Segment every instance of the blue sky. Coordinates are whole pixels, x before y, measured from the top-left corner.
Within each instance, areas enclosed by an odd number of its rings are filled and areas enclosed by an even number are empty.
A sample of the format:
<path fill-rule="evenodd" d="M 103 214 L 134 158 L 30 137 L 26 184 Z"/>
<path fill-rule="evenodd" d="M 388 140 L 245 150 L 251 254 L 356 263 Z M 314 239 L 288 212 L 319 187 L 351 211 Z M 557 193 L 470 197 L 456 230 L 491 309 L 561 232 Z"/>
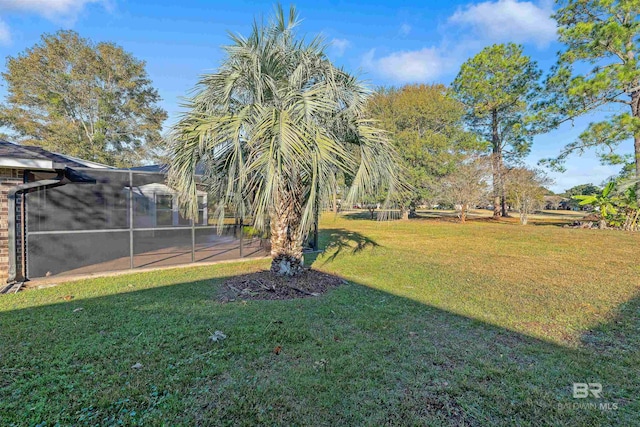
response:
<path fill-rule="evenodd" d="M 554 63 L 556 53 L 562 46 L 555 42 L 555 23 L 550 17 L 554 4 L 549 0 L 429 1 L 301 1 L 295 2 L 304 20 L 300 32 L 311 34 L 322 33 L 330 44 L 329 55 L 338 64 L 368 81 L 372 87 L 417 82 L 441 82 L 447 84 L 453 80 L 462 62 L 489 44 L 512 41 L 523 44 L 526 52 L 546 71 Z M 54 32 L 61 28 L 70 28 L 95 41 L 113 41 L 146 62 L 149 74 L 163 99 L 162 105 L 169 113 L 168 127 L 180 111 L 180 100 L 195 84 L 200 74 L 215 69 L 223 56 L 220 46 L 227 43 L 227 31 L 247 34 L 254 17 L 268 17 L 273 9 L 272 1 L 142 0 L 0 0 L 0 56 L 15 55 L 36 43 L 43 32 Z M 550 173 L 556 182 L 551 189 L 558 191 L 586 182 L 598 183 L 618 172 L 619 167 L 601 165 L 593 152 L 572 158 L 567 162 L 567 170 L 564 174 Z M 539 159 L 556 155 L 564 144 L 573 140 L 591 121 L 600 119 L 607 113 L 601 111 L 566 124 L 556 131 L 536 137 L 528 163 L 534 166 Z M 631 142 L 622 147 L 623 152 L 632 152 Z M 0 98 L 6 91 L 0 86 Z"/>

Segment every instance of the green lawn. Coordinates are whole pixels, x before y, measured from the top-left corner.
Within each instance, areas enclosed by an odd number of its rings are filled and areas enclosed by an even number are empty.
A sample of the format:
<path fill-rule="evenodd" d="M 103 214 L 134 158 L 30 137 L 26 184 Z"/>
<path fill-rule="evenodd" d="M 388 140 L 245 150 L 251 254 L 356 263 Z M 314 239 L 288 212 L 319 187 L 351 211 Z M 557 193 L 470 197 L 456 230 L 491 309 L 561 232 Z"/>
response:
<path fill-rule="evenodd" d="M 0 425 L 422 425 L 640 425 L 640 236 L 611 231 L 565 229 L 552 225 L 521 226 L 480 220 L 465 225 L 428 219 L 385 223 L 326 214 L 322 222 L 322 241 L 329 251 L 313 261 L 313 267 L 343 276 L 352 282 L 317 298 L 287 301 L 217 303 L 216 296 L 221 278 L 267 267 L 264 261 L 152 272 L 67 283 L 56 287 L 0 297 Z M 573 382 L 597 382 L 603 385 L 603 398 L 572 399 Z M 216 344 L 207 338 L 218 329 L 229 337 Z"/>

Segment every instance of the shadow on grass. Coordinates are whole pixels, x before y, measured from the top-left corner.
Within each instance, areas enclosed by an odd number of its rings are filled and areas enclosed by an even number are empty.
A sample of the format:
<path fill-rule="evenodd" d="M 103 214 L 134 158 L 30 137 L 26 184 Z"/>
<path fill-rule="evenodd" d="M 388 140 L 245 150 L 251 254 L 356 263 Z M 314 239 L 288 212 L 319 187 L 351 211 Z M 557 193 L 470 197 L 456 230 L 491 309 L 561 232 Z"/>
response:
<path fill-rule="evenodd" d="M 469 223 L 479 222 L 480 223 L 487 223 L 507 225 L 521 226 L 518 212 L 510 212 L 509 217 L 501 217 L 497 219 L 490 216 L 473 213 L 468 214 L 466 221 Z M 545 218 L 535 218 L 529 217 L 528 225 L 541 226 L 551 225 L 556 226 L 561 226 L 573 222 L 574 218 L 570 217 L 563 217 L 536 213 L 533 216 L 545 216 Z M 460 223 L 458 215 L 454 212 L 438 212 L 432 211 L 430 212 L 422 212 L 418 214 L 418 218 L 429 220 Z"/>
<path fill-rule="evenodd" d="M 414 217 L 407 219 L 410 221 L 418 219 L 429 220 L 442 220 L 450 222 L 459 222 L 459 217 L 455 212 L 445 211 L 417 211 Z M 347 212 L 342 214 L 342 218 L 349 220 L 372 220 L 367 210 L 363 212 L 357 211 L 355 212 Z M 466 220 L 477 220 L 490 219 L 492 218 L 476 214 L 469 214 Z M 401 220 L 399 212 L 392 220 Z M 373 221 L 377 220 L 377 216 Z"/>
<path fill-rule="evenodd" d="M 596 329 L 585 340 L 585 346 L 577 349 L 563 347 L 358 284 L 344 285 L 322 296 L 303 300 L 218 303 L 216 297 L 222 278 L 164 285 L 140 290 L 129 288 L 129 276 L 112 277 L 117 294 L 83 298 L 84 293 L 90 296 L 92 283 L 73 283 L 48 290 L 27 292 L 14 298 L 30 297 L 51 304 L 0 312 L 0 374 L 0 424 L 72 424 L 293 425 L 634 425 L 638 418 L 638 341 L 640 298 L 625 304 L 612 322 Z M 375 241 L 343 230 L 325 230 L 329 246 L 333 242 L 355 242 L 355 248 L 376 247 Z M 573 382 L 600 382 L 603 386 L 603 399 L 572 399 L 571 392 Z M 222 330 L 228 339 L 215 343 L 208 339 L 215 330 Z M 616 404 L 618 409 L 600 409 L 599 403 Z M 333 243 L 339 249 L 354 248 L 351 244 Z M 67 302 L 61 298 L 71 292 L 77 298 Z"/>
<path fill-rule="evenodd" d="M 375 221 L 377 220 L 376 216 L 378 211 L 375 211 L 373 220 L 371 217 L 371 213 L 367 210 L 359 210 L 357 211 L 343 211 L 339 214 L 345 219 L 352 220 L 364 220 Z"/>
<path fill-rule="evenodd" d="M 616 353 L 628 355 L 636 354 L 640 354 L 640 296 L 620 305 L 610 321 L 601 324 L 585 332 L 582 336 L 581 341 L 585 347 L 593 349 L 601 353 Z"/>
<path fill-rule="evenodd" d="M 347 253 L 354 255 L 365 250 L 372 250 L 380 246 L 376 241 L 360 233 L 342 228 L 334 229 L 323 229 L 320 235 L 320 246 L 324 248 L 324 253 L 331 254 L 323 261 L 323 265 L 333 261 L 339 256 Z M 315 263 L 320 253 L 315 253 L 305 257 L 305 263 L 311 265 Z"/>
<path fill-rule="evenodd" d="M 542 216 L 559 217 L 566 217 L 568 220 L 576 218 L 581 218 L 589 214 L 589 212 L 583 211 L 560 210 L 556 211 L 542 210 L 534 213 L 536 215 Z"/>

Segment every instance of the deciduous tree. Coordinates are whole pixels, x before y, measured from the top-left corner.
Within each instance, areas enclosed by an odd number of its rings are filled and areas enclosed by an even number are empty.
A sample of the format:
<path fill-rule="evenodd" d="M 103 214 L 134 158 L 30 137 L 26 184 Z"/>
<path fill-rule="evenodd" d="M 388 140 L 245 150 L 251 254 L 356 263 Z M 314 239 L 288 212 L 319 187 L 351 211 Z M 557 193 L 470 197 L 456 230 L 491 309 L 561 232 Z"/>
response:
<path fill-rule="evenodd" d="M 478 204 L 486 202 L 489 191 L 488 181 L 491 175 L 491 167 L 486 157 L 470 157 L 463 160 L 458 166 L 439 181 L 439 200 L 443 202 L 454 206 L 462 223 L 466 221 L 467 215 L 469 210 Z"/>
<path fill-rule="evenodd" d="M 521 225 L 526 225 L 530 214 L 544 206 L 544 197 L 548 191 L 545 187 L 553 182 L 541 171 L 524 167 L 511 168 L 506 175 L 505 188 L 508 200 L 519 213 L 519 217 Z"/>
<path fill-rule="evenodd" d="M 592 195 L 600 193 L 601 188 L 591 183 L 586 184 L 581 184 L 570 188 L 564 191 L 563 195 L 569 199 L 567 203 L 572 208 L 578 208 L 579 204 L 577 200 L 573 199 L 573 196 L 580 195 Z"/>
<path fill-rule="evenodd" d="M 563 194 L 567 197 L 571 197 L 575 195 L 591 195 L 599 193 L 602 190 L 597 186 L 591 183 L 586 184 L 581 184 L 570 188 L 566 190 Z"/>
<path fill-rule="evenodd" d="M 7 60 L 7 69 L 2 75 L 6 83 L 7 93 L 6 102 L 0 106 L 0 122 L 9 128 L 19 143 L 38 145 L 54 151 L 112 165 L 127 166 L 138 164 L 152 156 L 162 141 L 160 132 L 167 113 L 158 105 L 161 97 L 153 87 L 145 69 L 145 64 L 113 43 L 94 43 L 72 31 L 60 31 L 51 35 L 43 35 L 40 43 Z"/>
<path fill-rule="evenodd" d="M 463 119 L 465 112 L 463 104 L 451 97 L 446 87 L 440 84 L 422 85 L 409 85 L 399 88 L 380 89 L 369 101 L 368 110 L 371 114 L 389 134 L 402 160 L 408 183 L 412 188 L 402 195 L 400 204 L 405 207 L 405 214 L 410 212 L 413 217 L 417 205 L 433 199 L 438 180 L 455 169 L 467 153 L 485 149 L 485 144 L 481 143 L 476 136 L 465 129 Z"/>

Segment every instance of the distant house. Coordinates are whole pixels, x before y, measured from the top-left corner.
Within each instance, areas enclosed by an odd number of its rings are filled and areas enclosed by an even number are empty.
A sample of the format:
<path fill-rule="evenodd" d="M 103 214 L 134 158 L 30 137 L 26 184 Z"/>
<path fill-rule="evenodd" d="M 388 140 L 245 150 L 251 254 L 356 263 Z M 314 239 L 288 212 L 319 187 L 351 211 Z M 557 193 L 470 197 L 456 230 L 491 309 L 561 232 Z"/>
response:
<path fill-rule="evenodd" d="M 544 210 L 567 210 L 567 206 L 570 200 L 564 197 L 557 195 L 545 195 L 544 198 Z"/>

